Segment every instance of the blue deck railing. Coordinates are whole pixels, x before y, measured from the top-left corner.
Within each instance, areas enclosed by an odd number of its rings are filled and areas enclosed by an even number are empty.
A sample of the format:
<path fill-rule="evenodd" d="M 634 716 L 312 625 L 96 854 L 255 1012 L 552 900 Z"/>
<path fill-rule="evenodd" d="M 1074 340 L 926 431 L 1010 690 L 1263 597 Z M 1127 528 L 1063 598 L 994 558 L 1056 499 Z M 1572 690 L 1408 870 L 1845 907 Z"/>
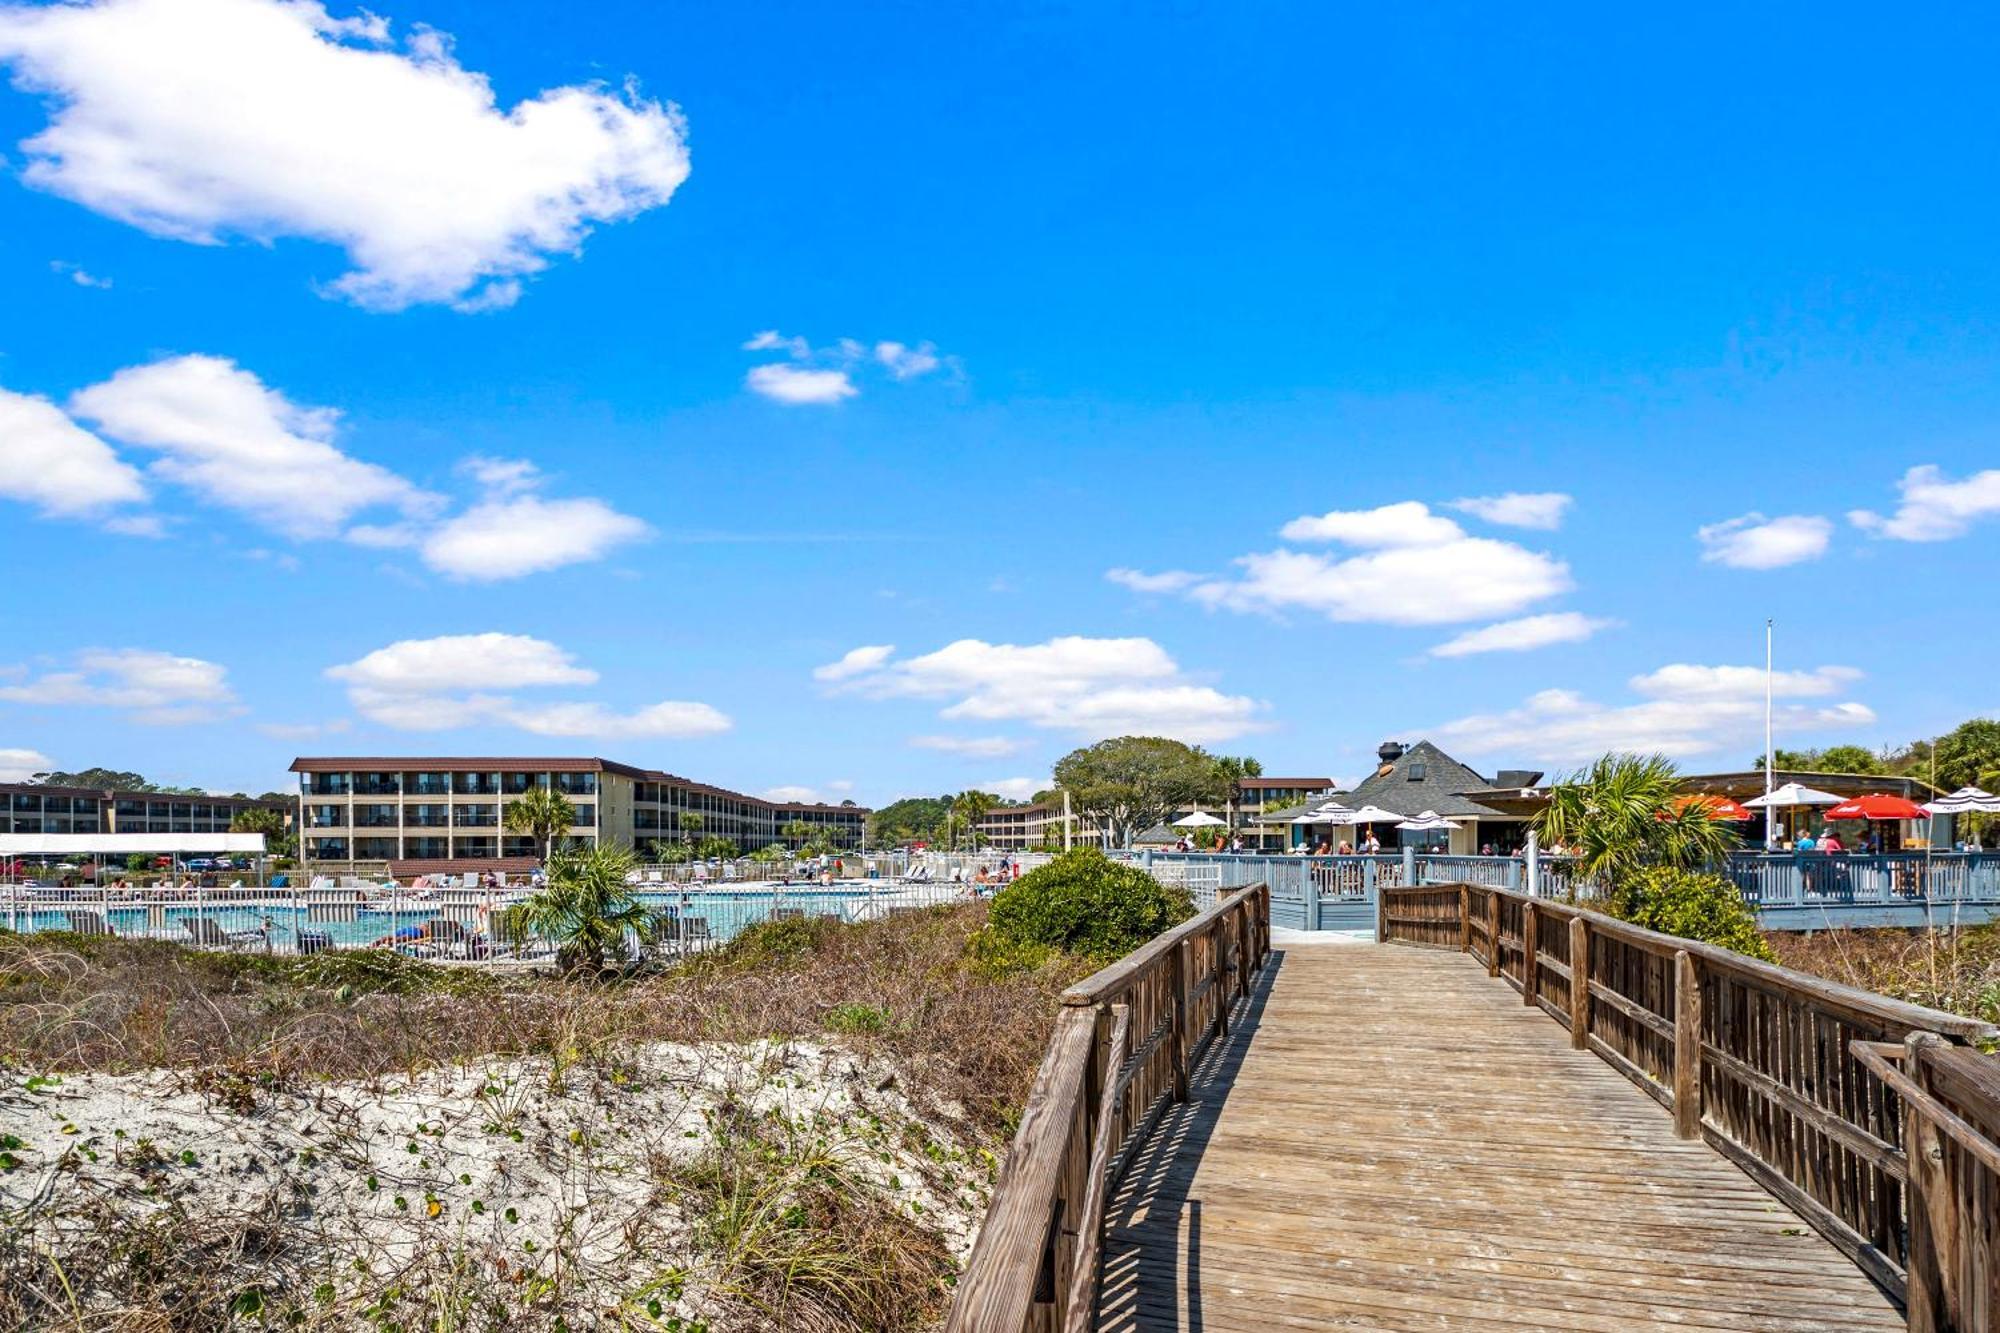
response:
<path fill-rule="evenodd" d="M 1724 869 L 1769 929 L 1817 929 L 1832 926 L 1915 926 L 1948 919 L 1969 923 L 2000 919 L 2000 853 L 1913 852 L 1884 853 L 1736 853 Z M 1323 857 L 1151 853 L 1143 856 L 1160 878 L 1186 886 L 1202 906 L 1228 890 L 1261 881 L 1271 886 L 1273 924 L 1294 929 L 1367 929 L 1373 926 L 1376 889 L 1412 883 L 1462 882 L 1521 890 L 1527 887 L 1526 860 L 1515 856 L 1459 856 L 1413 853 Z M 1596 888 L 1568 857 L 1538 857 L 1539 888 L 1544 897 L 1589 899 Z"/>

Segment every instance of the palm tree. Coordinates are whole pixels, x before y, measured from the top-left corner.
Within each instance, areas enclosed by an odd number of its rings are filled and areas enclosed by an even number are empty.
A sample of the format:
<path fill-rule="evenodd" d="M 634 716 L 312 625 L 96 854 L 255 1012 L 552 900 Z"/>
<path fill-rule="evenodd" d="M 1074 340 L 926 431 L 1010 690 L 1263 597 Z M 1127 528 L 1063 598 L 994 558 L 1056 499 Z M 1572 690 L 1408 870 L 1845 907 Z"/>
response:
<path fill-rule="evenodd" d="M 802 819 L 793 819 L 781 827 L 780 834 L 790 846 L 802 847 L 813 831 L 810 825 Z"/>
<path fill-rule="evenodd" d="M 557 964 L 562 973 L 601 973 L 608 954 L 622 951 L 626 931 L 643 932 L 649 920 L 649 910 L 634 895 L 626 879 L 635 865 L 633 855 L 624 848 L 595 845 L 579 849 L 566 849 L 549 857 L 545 886 L 517 907 L 518 923 L 558 946 Z"/>
<path fill-rule="evenodd" d="M 554 837 L 566 831 L 574 824 L 577 811 L 566 795 L 549 787 L 534 786 L 518 799 L 506 805 L 502 822 L 507 831 L 532 837 L 540 847 L 543 861 L 548 862 L 552 858 Z"/>
<path fill-rule="evenodd" d="M 974 790 L 966 790 L 953 801 L 952 811 L 969 832 L 969 844 L 976 851 L 978 846 L 977 822 L 999 803 L 998 798 L 990 793 Z"/>
<path fill-rule="evenodd" d="M 1535 819 L 1535 829 L 1543 845 L 1575 847 L 1587 877 L 1601 878 L 1614 885 L 1637 868 L 1649 864 L 1692 868 L 1719 862 L 1737 843 L 1733 828 L 1712 818 L 1701 802 L 1685 801 L 1677 768 L 1665 756 L 1610 753 L 1551 788 L 1548 804 Z"/>
<path fill-rule="evenodd" d="M 679 821 L 683 843 L 689 847 L 692 854 L 693 845 L 705 826 L 705 819 L 700 813 L 691 811 L 681 814 Z"/>

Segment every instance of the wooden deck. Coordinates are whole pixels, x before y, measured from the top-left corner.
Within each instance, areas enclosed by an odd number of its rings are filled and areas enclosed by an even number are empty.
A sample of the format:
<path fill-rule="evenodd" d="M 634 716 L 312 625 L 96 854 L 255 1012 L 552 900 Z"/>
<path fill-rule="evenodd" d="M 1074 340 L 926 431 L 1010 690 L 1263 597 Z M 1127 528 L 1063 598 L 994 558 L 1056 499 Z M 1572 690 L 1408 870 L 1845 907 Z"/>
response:
<path fill-rule="evenodd" d="M 1107 1208 L 1100 1330 L 1425 1329 L 1902 1329 L 1905 1318 L 1849 1260 L 1704 1143 L 1676 1138 L 1673 1117 L 1595 1055 L 1571 1049 L 1566 1031 L 1467 955 L 1382 945 L 1309 946 L 1274 955 L 1241 1018 L 1196 1067 L 1188 1102 L 1169 1107 Z"/>

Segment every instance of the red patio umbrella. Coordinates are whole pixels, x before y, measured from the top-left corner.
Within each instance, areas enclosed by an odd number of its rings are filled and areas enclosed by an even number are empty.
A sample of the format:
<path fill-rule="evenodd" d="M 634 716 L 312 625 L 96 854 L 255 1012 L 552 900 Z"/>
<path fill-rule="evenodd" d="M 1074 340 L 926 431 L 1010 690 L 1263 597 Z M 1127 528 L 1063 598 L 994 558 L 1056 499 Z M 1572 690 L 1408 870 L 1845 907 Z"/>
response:
<path fill-rule="evenodd" d="M 1671 804 L 1676 812 L 1697 806 L 1705 809 L 1711 820 L 1742 822 L 1755 818 L 1755 814 L 1732 799 L 1725 796 L 1705 794 L 1687 794 L 1676 797 Z"/>
<path fill-rule="evenodd" d="M 1887 794 L 1870 794 L 1846 801 L 1824 811 L 1823 819 L 1828 822 L 1845 820 L 1865 821 L 1927 820 L 1930 816 L 1921 806 L 1903 797 Z"/>

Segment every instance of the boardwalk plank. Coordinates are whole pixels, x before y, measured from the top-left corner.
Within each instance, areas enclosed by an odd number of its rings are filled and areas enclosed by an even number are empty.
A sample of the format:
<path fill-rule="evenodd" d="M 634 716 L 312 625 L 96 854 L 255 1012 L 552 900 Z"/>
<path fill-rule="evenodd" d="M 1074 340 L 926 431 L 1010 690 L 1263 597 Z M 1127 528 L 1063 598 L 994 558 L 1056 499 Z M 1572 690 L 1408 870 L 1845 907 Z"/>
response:
<path fill-rule="evenodd" d="M 1836 1250 L 1709 1147 L 1675 1137 L 1673 1118 L 1593 1055 L 1572 1048 L 1567 1031 L 1464 955 L 1394 947 L 1301 948 L 1275 957 L 1249 1010 L 1191 1073 L 1191 1100 L 1172 1109 L 1142 1149 L 1108 1212 L 1099 1324 L 1102 1330 L 1397 1329 L 1895 1329 L 1904 1322 L 1889 1301 Z"/>

